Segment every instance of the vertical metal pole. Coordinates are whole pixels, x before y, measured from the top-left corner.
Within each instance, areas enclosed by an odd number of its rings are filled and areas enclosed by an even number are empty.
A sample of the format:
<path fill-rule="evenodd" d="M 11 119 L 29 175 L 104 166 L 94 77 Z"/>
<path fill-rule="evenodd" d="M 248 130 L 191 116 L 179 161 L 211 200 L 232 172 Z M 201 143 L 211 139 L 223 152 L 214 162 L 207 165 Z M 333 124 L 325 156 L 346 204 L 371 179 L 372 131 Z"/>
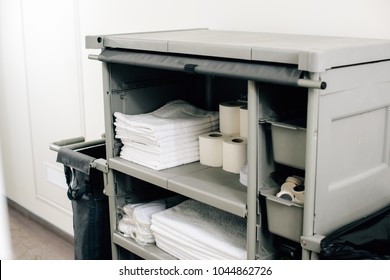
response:
<path fill-rule="evenodd" d="M 113 153 L 114 149 L 114 137 L 112 128 L 113 122 L 111 110 L 111 102 L 110 79 L 110 71 L 108 63 L 102 63 L 103 81 L 103 87 L 104 109 L 105 130 L 106 146 L 106 155 L 107 161 L 115 155 Z M 108 169 L 108 173 L 106 179 L 106 183 L 104 193 L 108 196 L 109 208 L 110 232 L 111 241 L 112 259 L 116 260 L 120 257 L 116 245 L 112 241 L 114 233 L 116 229 L 116 209 L 115 190 L 115 186 L 113 172 L 111 169 Z"/>
<path fill-rule="evenodd" d="M 303 237 L 309 237 L 313 236 L 314 230 L 314 222 L 316 175 L 317 153 L 318 123 L 319 109 L 320 89 L 309 88 L 308 91 L 307 125 L 306 146 L 305 191 L 305 200 L 303 218 Z M 305 244 L 303 244 L 302 259 L 312 259 L 311 252 L 303 248 Z M 319 80 L 319 73 L 313 73 L 310 78 L 313 80 Z"/>
<path fill-rule="evenodd" d="M 247 150 L 248 155 L 247 159 L 248 163 L 248 175 L 247 198 L 247 259 L 255 259 L 256 253 L 257 227 L 257 178 L 257 145 L 258 137 L 257 133 L 258 125 L 258 118 L 257 118 L 259 102 L 259 96 L 257 91 L 256 82 L 252 81 L 248 81 L 248 137 L 247 141 L 248 145 Z"/>

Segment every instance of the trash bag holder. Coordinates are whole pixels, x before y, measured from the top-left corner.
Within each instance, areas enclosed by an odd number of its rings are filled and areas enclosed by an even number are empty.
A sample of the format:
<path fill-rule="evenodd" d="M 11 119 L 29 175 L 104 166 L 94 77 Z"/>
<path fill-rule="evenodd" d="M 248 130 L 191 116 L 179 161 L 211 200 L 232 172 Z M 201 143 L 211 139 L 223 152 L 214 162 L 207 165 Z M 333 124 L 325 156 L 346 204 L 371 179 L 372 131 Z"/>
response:
<path fill-rule="evenodd" d="M 106 160 L 105 139 L 101 139 L 85 142 L 84 136 L 65 140 L 56 141 L 50 144 L 50 149 L 57 152 L 57 162 L 64 164 L 64 173 L 68 187 L 67 195 L 72 204 L 73 218 L 74 242 L 74 256 L 76 260 L 87 260 L 112 259 L 109 215 L 108 198 L 104 193 L 104 188 L 106 179 L 104 173 L 108 173 L 107 161 Z"/>

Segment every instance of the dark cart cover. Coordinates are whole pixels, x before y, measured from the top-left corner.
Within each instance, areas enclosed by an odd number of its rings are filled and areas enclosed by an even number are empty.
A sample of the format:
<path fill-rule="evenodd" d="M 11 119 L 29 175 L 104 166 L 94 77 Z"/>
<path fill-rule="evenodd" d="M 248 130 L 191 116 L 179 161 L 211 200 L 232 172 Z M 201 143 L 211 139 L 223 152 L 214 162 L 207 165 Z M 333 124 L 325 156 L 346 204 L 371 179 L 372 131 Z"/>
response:
<path fill-rule="evenodd" d="M 385 208 L 378 211 L 368 216 L 358 220 L 341 228 L 324 238 L 321 242 L 321 250 L 320 255 L 322 259 L 346 259 L 350 260 L 357 259 L 390 259 L 390 205 Z"/>
<path fill-rule="evenodd" d="M 234 60 L 221 60 L 209 58 L 184 56 L 169 54 L 163 54 L 147 52 L 142 52 L 118 49 L 113 49 L 105 48 L 98 57 L 99 60 L 104 62 L 126 64 L 135 66 L 148 67 L 176 71 L 182 71 L 197 74 L 215 75 L 218 76 L 242 79 L 293 86 L 298 86 L 298 80 L 303 76 L 303 71 L 297 69 L 296 66 L 288 65 L 277 65 L 269 63 L 250 62 Z"/>

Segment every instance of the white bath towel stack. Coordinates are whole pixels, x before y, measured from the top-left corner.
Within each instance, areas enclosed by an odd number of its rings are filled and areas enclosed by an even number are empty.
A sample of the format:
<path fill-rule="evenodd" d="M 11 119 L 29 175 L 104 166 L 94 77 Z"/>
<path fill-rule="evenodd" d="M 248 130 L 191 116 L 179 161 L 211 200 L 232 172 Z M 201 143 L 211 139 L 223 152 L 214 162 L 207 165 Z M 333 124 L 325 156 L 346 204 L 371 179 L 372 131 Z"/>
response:
<path fill-rule="evenodd" d="M 122 207 L 124 213 L 118 223 L 118 230 L 128 237 L 132 238 L 142 245 L 150 244 L 155 242 L 154 236 L 150 229 L 151 225 L 151 215 L 158 212 L 162 211 L 166 209 L 166 203 L 162 200 L 158 200 L 150 202 L 135 204 L 127 204 Z"/>
<path fill-rule="evenodd" d="M 126 115 L 119 112 L 114 113 L 115 119 L 115 137 L 121 139 L 123 146 L 119 157 L 156 170 L 164 169 L 192 162 L 199 161 L 199 143 L 198 136 L 204 133 L 217 130 L 219 127 L 219 112 L 215 111 L 207 111 L 196 107 L 182 100 L 176 100 L 168 103 L 162 107 L 150 113 L 134 115 Z"/>
<path fill-rule="evenodd" d="M 173 207 L 152 215 L 151 224 L 151 229 L 154 235 L 157 246 L 174 256 L 180 259 L 201 259 L 205 260 L 220 259 L 247 259 L 246 242 L 246 223 L 245 219 L 211 206 L 202 203 L 195 200 L 189 199 Z"/>

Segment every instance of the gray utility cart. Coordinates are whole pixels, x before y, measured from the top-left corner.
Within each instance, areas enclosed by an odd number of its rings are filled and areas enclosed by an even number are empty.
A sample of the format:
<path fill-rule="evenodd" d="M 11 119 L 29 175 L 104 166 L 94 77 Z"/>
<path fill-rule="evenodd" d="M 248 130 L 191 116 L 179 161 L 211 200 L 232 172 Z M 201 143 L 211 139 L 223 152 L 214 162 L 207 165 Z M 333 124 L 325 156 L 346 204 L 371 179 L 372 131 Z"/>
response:
<path fill-rule="evenodd" d="M 245 219 L 247 227 L 247 259 L 271 259 L 286 256 L 302 259 L 316 259 L 320 257 L 320 243 L 323 238 L 339 228 L 390 205 L 390 41 L 384 40 L 225 31 L 195 29 L 118 35 L 86 36 L 86 48 L 101 49 L 100 55 L 90 55 L 90 59 L 102 61 L 103 71 L 107 173 L 107 182 L 104 192 L 109 198 L 113 258 L 173 259 L 176 258 L 152 244 L 143 246 L 117 231 L 118 209 L 127 201 L 135 202 L 148 197 L 152 200 L 167 191 L 211 205 Z M 121 143 L 115 136 L 113 113 L 136 114 L 151 112 L 173 99 L 182 99 L 206 110 L 217 110 L 220 103 L 229 100 L 243 100 L 247 102 L 248 118 L 248 186 L 241 185 L 236 174 L 227 172 L 218 167 L 209 167 L 196 162 L 158 171 L 119 158 Z M 294 174 L 304 179 L 304 205 L 276 196 L 285 178 Z"/>

